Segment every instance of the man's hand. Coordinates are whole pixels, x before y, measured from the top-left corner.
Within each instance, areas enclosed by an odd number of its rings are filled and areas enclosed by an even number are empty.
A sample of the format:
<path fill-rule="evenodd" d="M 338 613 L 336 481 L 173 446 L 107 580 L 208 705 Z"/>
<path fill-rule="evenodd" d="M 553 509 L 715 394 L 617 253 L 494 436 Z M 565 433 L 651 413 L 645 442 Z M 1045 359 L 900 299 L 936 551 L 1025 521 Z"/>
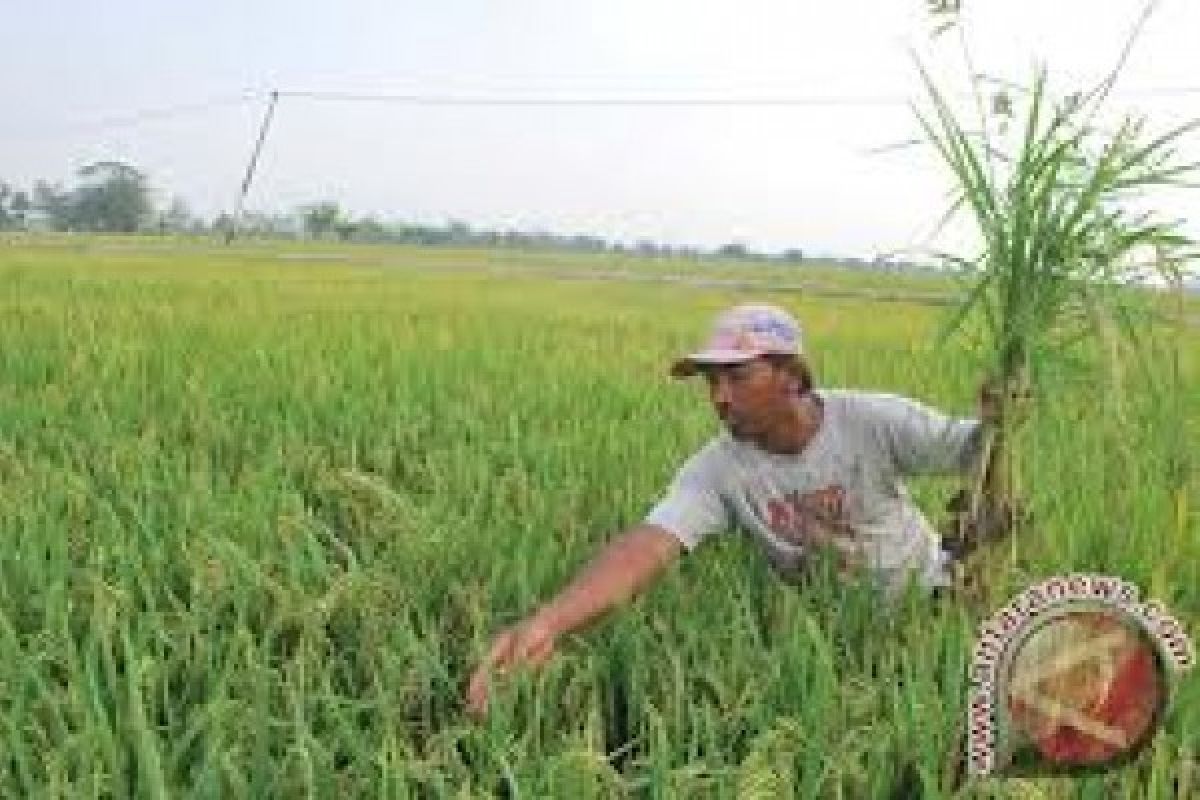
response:
<path fill-rule="evenodd" d="M 1032 391 L 1027 387 L 1007 386 L 1008 396 L 1004 397 L 1006 388 L 1002 380 L 991 376 L 981 384 L 978 397 L 979 419 L 986 424 L 998 426 L 1002 423 L 1004 415 L 1008 414 L 1019 421 L 1027 416 L 1032 399 Z"/>
<path fill-rule="evenodd" d="M 999 381 L 994 378 L 989 378 L 981 384 L 978 397 L 979 419 L 986 424 L 998 425 L 1001 418 L 1001 398 L 1002 392 Z"/>
<path fill-rule="evenodd" d="M 533 616 L 517 625 L 503 631 L 495 637 L 487 655 L 472 675 L 468 688 L 467 707 L 469 713 L 478 718 L 486 714 L 489 697 L 489 683 L 492 674 L 499 675 L 512 668 L 520 665 L 539 666 L 547 662 L 554 654 L 557 633 L 537 617 Z"/>
<path fill-rule="evenodd" d="M 612 608 L 625 602 L 651 582 L 683 550 L 680 542 L 672 533 L 656 526 L 643 524 L 634 527 L 608 544 L 569 585 L 537 613 L 497 636 L 484 660 L 472 675 L 467 692 L 467 709 L 477 717 L 487 712 L 489 676 L 520 665 L 540 666 L 552 657 L 557 637 L 578 630 Z"/>

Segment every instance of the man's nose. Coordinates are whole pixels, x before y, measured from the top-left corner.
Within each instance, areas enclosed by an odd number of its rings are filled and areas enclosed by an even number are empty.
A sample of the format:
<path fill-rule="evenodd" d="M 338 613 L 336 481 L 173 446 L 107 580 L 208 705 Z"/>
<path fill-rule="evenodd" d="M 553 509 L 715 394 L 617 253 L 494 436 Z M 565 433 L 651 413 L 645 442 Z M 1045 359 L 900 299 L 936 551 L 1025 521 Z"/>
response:
<path fill-rule="evenodd" d="M 732 392 L 729 380 L 723 375 L 717 374 L 713 379 L 710 385 L 710 391 L 712 402 L 719 407 L 728 407 L 731 402 L 731 396 Z"/>

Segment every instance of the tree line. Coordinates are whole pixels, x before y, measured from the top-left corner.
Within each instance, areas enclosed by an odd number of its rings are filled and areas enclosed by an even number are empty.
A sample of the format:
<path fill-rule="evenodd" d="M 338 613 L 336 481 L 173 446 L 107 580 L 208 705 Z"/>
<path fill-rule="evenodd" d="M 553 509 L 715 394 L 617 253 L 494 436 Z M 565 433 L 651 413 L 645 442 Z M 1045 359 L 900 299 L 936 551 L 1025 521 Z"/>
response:
<path fill-rule="evenodd" d="M 738 241 L 711 248 L 665 244 L 646 239 L 629 242 L 613 240 L 590 234 L 565 234 L 546 231 L 499 230 L 481 229 L 456 219 L 440 225 L 384 220 L 371 215 L 353 216 L 334 201 L 315 202 L 285 213 L 248 210 L 235 222 L 228 212 L 206 219 L 192 212 L 184 200 L 175 197 L 162 204 L 146 173 L 136 166 L 118 161 L 98 161 L 78 169 L 73 187 L 41 180 L 24 190 L 0 179 L 0 231 L 36 231 L 211 235 L 225 238 L 235 227 L 238 237 L 408 244 L 426 246 L 479 246 L 623 253 L 661 257 L 717 257 L 727 259 L 800 263 L 808 257 L 799 247 L 771 253 L 759 252 Z M 823 256 L 822 262 L 838 261 L 849 265 L 870 266 L 872 262 L 851 258 L 840 259 Z"/>
<path fill-rule="evenodd" d="M 713 255 L 724 258 L 802 261 L 805 255 L 798 247 L 773 254 L 759 253 L 740 243 L 731 243 L 707 250 L 693 246 L 665 244 L 646 239 L 629 242 L 617 241 L 590 234 L 564 234 L 546 231 L 496 230 L 473 227 L 462 220 L 452 220 L 442 225 L 433 225 L 384 221 L 372 216 L 352 217 L 335 202 L 327 201 L 299 208 L 292 220 L 293 232 L 313 239 L 408 244 L 425 246 L 510 247 L 525 249 L 548 249 L 593 252 L 618 252 L 649 256 L 696 256 Z M 272 219 L 247 217 L 240 227 L 255 231 L 258 225 L 271 225 Z M 289 219 L 275 217 L 274 223 L 288 225 Z M 229 223 L 225 220 L 217 219 L 218 229 Z"/>

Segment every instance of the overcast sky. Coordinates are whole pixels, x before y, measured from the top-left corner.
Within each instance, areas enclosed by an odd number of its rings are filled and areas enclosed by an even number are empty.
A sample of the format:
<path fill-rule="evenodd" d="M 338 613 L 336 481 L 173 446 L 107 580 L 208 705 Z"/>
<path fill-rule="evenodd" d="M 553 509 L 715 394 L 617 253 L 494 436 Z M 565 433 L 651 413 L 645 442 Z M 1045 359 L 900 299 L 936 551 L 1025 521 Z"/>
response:
<path fill-rule="evenodd" d="M 156 185 L 208 215 L 232 205 L 270 89 L 512 98 L 793 99 L 803 105 L 451 107 L 283 98 L 247 206 L 282 209 L 331 198 L 355 212 L 436 223 L 455 217 L 483 227 L 552 230 L 705 245 L 737 240 L 764 250 L 796 246 L 812 252 L 863 253 L 919 246 L 945 205 L 946 173 L 926 152 L 913 148 L 879 154 L 872 151 L 917 135 L 916 122 L 905 102 L 922 95 L 909 49 L 922 54 L 947 89 L 965 90 L 959 42 L 947 35 L 932 43 L 925 0 L 672 0 L 341 0 L 208 0 L 202 4 L 147 0 L 49 0 L 7 6 L 0 52 L 0 178 L 23 185 L 41 176 L 69 183 L 75 168 L 97 159 L 123 159 L 143 167 Z M 978 70 L 1026 83 L 1036 62 L 1044 61 L 1062 89 L 1094 84 L 1112 67 L 1144 3 L 1134 0 L 963 0 L 967 39 Z M 1112 106 L 1143 111 L 1162 127 L 1200 115 L 1200 2 L 1163 0 L 1129 59 Z M 1196 227 L 1200 202 L 1172 196 L 1163 206 Z M 196 106 L 136 124 L 101 125 L 142 111 Z"/>

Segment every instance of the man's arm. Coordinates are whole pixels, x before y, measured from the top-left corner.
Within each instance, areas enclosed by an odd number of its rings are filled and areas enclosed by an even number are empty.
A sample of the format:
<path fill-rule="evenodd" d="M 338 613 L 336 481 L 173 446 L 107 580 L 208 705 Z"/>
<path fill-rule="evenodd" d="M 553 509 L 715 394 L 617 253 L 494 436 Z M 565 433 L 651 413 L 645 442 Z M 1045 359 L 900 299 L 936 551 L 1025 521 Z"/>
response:
<path fill-rule="evenodd" d="M 494 640 L 488 654 L 472 676 L 468 690 L 468 708 L 474 714 L 484 713 L 487 707 L 489 674 L 524 663 L 532 665 L 542 664 L 553 655 L 556 638 L 583 627 L 614 607 L 625 602 L 644 588 L 679 556 L 683 546 L 674 534 L 656 525 L 641 524 L 633 527 L 613 540 L 555 597 L 517 625 L 500 633 Z"/>
<path fill-rule="evenodd" d="M 939 474 L 972 474 L 980 465 L 986 429 L 979 419 L 950 417 L 920 402 L 896 395 L 879 394 L 868 399 L 870 413 L 883 450 L 902 475 Z"/>
<path fill-rule="evenodd" d="M 609 543 L 559 595 L 539 610 L 536 616 L 558 635 L 581 628 L 614 606 L 626 601 L 645 587 L 679 556 L 683 545 L 675 535 L 658 526 L 642 524 L 632 528 Z"/>

